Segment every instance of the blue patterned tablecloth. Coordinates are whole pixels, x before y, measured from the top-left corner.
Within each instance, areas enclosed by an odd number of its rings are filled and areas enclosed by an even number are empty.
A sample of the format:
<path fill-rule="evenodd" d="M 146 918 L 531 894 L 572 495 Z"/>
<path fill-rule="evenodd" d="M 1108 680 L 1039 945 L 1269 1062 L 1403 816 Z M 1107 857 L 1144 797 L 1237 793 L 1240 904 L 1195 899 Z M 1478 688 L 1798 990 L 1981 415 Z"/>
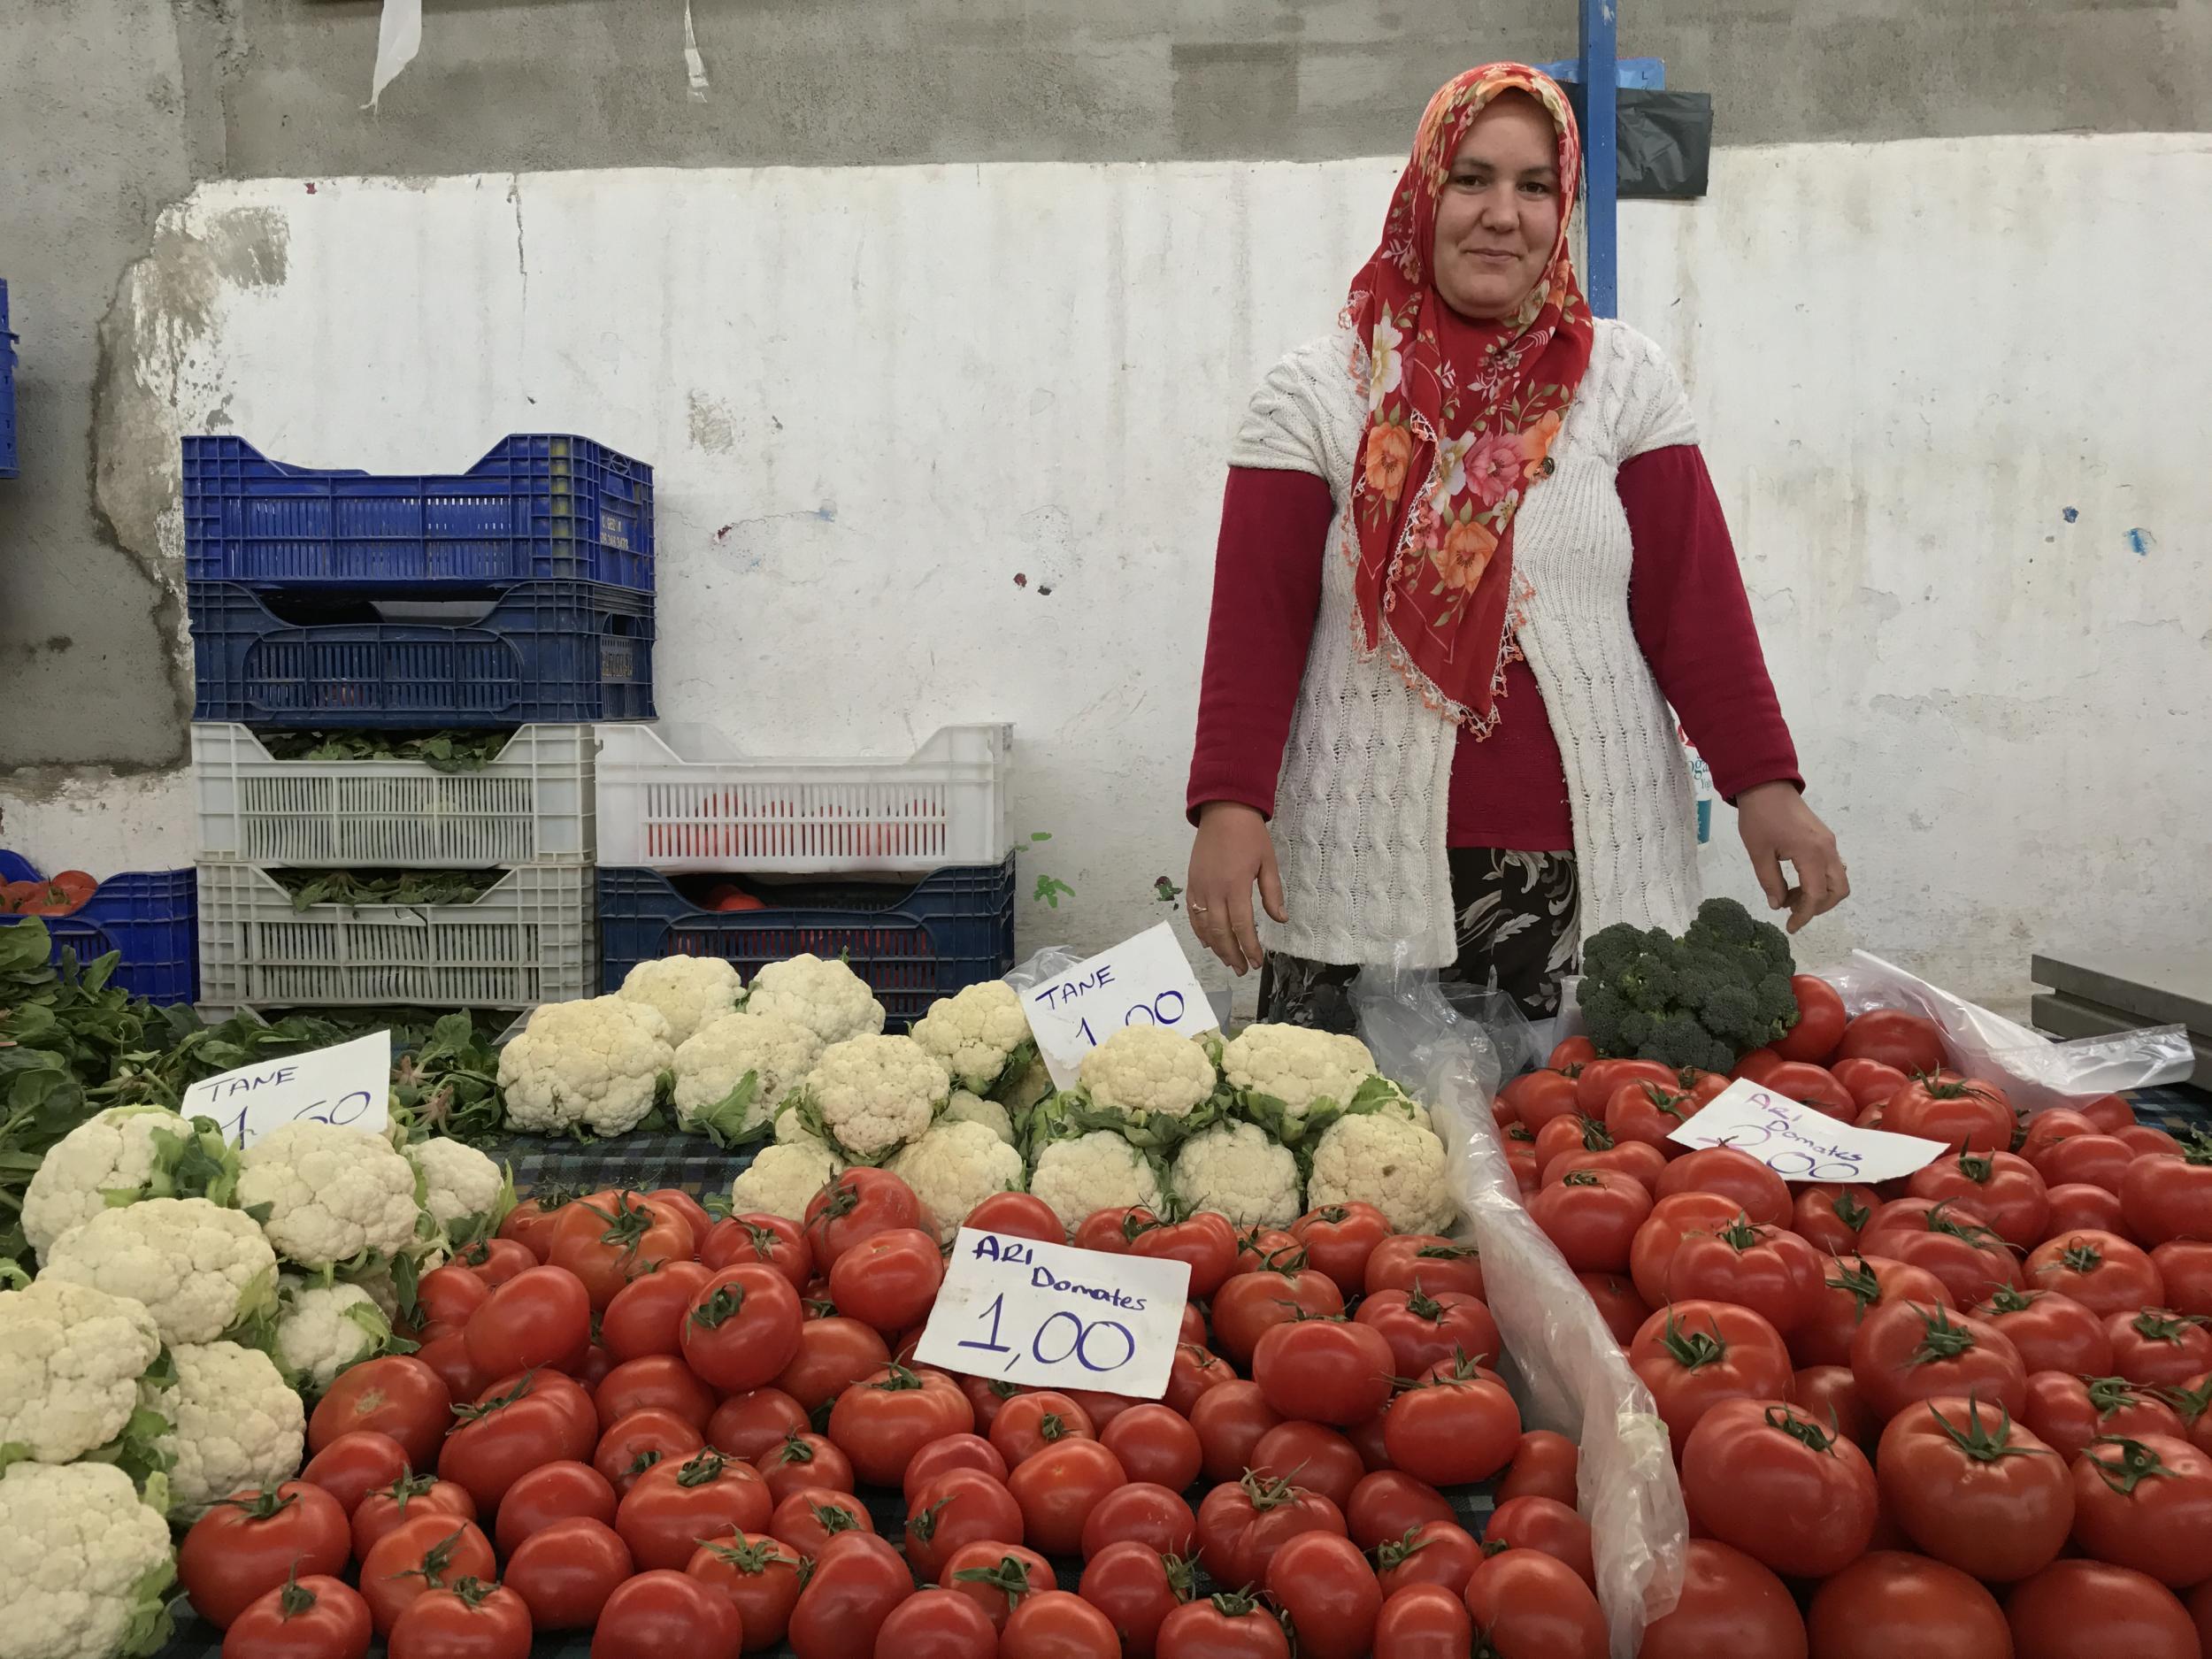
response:
<path fill-rule="evenodd" d="M 2136 1091 L 2131 1097 L 2139 1120 L 2178 1136 L 2187 1133 L 2212 1133 L 2212 1094 L 2188 1086 L 2171 1086 Z"/>
<path fill-rule="evenodd" d="M 724 1149 L 701 1135 L 679 1132 L 647 1132 L 597 1141 L 581 1142 L 535 1135 L 513 1135 L 483 1146 L 488 1156 L 511 1169 L 518 1192 L 526 1197 L 532 1189 L 549 1186 L 591 1190 L 611 1186 L 643 1190 L 678 1187 L 703 1199 L 711 1194 L 726 1197 L 733 1179 L 751 1164 L 757 1148 Z"/>

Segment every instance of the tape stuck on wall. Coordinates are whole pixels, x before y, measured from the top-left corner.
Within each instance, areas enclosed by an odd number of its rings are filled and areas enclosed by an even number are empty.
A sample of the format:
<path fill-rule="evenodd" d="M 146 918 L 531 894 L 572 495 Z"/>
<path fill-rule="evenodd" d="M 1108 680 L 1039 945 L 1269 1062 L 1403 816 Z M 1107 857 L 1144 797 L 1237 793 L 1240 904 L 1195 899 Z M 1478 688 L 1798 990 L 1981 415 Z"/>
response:
<path fill-rule="evenodd" d="M 379 28 L 378 50 L 373 78 L 372 96 L 365 109 L 377 110 L 382 91 L 416 57 L 421 45 L 421 0 L 383 0 Z"/>
<path fill-rule="evenodd" d="M 694 101 L 705 102 L 710 85 L 702 54 L 699 50 L 694 24 L 691 0 L 684 0 L 684 54 L 687 74 L 689 96 Z"/>

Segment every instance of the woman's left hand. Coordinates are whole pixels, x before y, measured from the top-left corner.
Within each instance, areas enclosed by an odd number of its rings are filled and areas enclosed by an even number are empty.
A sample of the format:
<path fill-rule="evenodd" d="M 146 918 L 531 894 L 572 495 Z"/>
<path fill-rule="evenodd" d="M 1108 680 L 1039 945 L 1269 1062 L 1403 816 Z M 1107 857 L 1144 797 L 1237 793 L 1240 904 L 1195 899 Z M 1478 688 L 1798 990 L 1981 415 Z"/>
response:
<path fill-rule="evenodd" d="M 1778 781 L 1754 787 L 1736 797 L 1739 830 L 1770 909 L 1789 909 L 1786 931 L 1793 934 L 1813 918 L 1832 909 L 1848 896 L 1850 884 L 1833 835 L 1791 782 Z M 1787 862 L 1796 875 L 1795 886 L 1787 883 L 1781 866 Z"/>

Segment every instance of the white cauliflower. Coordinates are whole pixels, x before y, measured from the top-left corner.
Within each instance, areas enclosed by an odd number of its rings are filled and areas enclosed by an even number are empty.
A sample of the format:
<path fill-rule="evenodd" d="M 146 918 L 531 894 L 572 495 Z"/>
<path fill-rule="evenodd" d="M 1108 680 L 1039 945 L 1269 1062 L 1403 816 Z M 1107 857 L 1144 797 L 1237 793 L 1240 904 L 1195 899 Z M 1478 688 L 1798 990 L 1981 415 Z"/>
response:
<path fill-rule="evenodd" d="M 749 1167 L 733 1181 L 731 1198 L 733 1213 L 760 1213 L 802 1220 L 808 1203 L 844 1166 L 826 1148 L 799 1144 L 777 1143 L 760 1149 Z"/>
<path fill-rule="evenodd" d="M 1432 1130 L 1387 1108 L 1342 1117 L 1322 1132 L 1314 1147 L 1309 1175 L 1307 1202 L 1313 1208 L 1360 1201 L 1378 1207 L 1397 1232 L 1441 1232 L 1449 1225 L 1456 1210 L 1446 1183 L 1444 1143 Z"/>
<path fill-rule="evenodd" d="M 49 1151 L 32 1175 L 23 1199 L 20 1220 L 25 1236 L 42 1261 L 54 1240 L 101 1210 L 122 1202 L 126 1195 L 173 1197 L 208 1196 L 219 1204 L 228 1202 L 235 1187 L 237 1156 L 211 1123 L 204 1132 L 180 1115 L 157 1105 L 110 1108 L 77 1126 Z"/>
<path fill-rule="evenodd" d="M 773 1138 L 775 1143 L 801 1147 L 834 1157 L 834 1150 L 825 1138 L 810 1128 L 800 1112 L 787 1102 L 775 1118 Z"/>
<path fill-rule="evenodd" d="M 704 1025 L 735 1009 L 741 991 L 741 979 L 732 964 L 719 957 L 680 956 L 641 962 L 629 971 L 616 995 L 620 998 L 656 1008 L 668 1023 L 668 1042 L 678 1048 Z"/>
<path fill-rule="evenodd" d="M 515 1202 L 511 1182 L 503 1167 L 477 1148 L 443 1136 L 411 1141 L 403 1152 L 421 1179 L 421 1204 L 449 1238 L 480 1236 L 495 1229 Z"/>
<path fill-rule="evenodd" d="M 746 1011 L 788 1018 L 810 1028 L 826 1047 L 855 1037 L 882 1033 L 886 1014 L 868 986 L 845 962 L 804 953 L 764 965 L 756 977 L 746 1002 Z"/>
<path fill-rule="evenodd" d="M 948 1105 L 939 1119 L 940 1125 L 964 1122 L 980 1125 L 1010 1146 L 1018 1145 L 1018 1139 L 1008 1108 L 995 1100 L 980 1097 L 964 1089 L 956 1088 L 951 1094 Z"/>
<path fill-rule="evenodd" d="M 381 1135 L 313 1120 L 285 1123 L 242 1152 L 237 1200 L 244 1209 L 269 1206 L 263 1231 L 280 1255 L 300 1266 L 320 1270 L 373 1253 L 388 1257 L 405 1250 L 417 1240 L 417 1168 Z"/>
<path fill-rule="evenodd" d="M 907 1036 L 864 1035 L 830 1044 L 824 1051 L 793 1104 L 806 1129 L 825 1137 L 848 1162 L 878 1164 L 925 1133 L 949 1095 L 950 1079 L 943 1064 Z"/>
<path fill-rule="evenodd" d="M 162 1340 L 153 1317 L 142 1304 L 87 1286 L 43 1277 L 19 1291 L 0 1292 L 0 1461 L 13 1448 L 40 1463 L 66 1463 L 122 1436 L 138 1406 L 138 1381 L 157 1360 Z"/>
<path fill-rule="evenodd" d="M 0 1587 L 0 1659 L 105 1659 L 151 1654 L 165 1644 L 171 1632 L 164 1598 L 174 1578 L 169 1528 L 157 1509 L 142 1501 L 129 1477 L 115 1467 L 93 1462 L 62 1467 L 19 1462 L 0 1477 L 0 1556 L 9 1566 Z"/>
<path fill-rule="evenodd" d="M 1224 1046 L 1221 1063 L 1224 1078 L 1237 1093 L 1244 1114 L 1284 1141 L 1295 1146 L 1334 1119 L 1329 1107 L 1348 1108 L 1361 1087 L 1376 1074 L 1371 1053 L 1356 1037 L 1288 1025 L 1260 1024 L 1248 1026 Z"/>
<path fill-rule="evenodd" d="M 147 1402 L 173 1425 L 161 1444 L 175 1459 L 168 1477 L 172 1517 L 188 1525 L 225 1497 L 244 1487 L 271 1486 L 294 1477 L 300 1467 L 305 1425 L 303 1404 L 267 1353 L 226 1341 L 173 1347 L 174 1383 L 147 1390 Z"/>
<path fill-rule="evenodd" d="M 1164 1207 L 1162 1185 L 1150 1161 L 1125 1138 L 1110 1131 L 1099 1131 L 1051 1142 L 1040 1148 L 1030 1177 L 1029 1190 L 1050 1207 L 1064 1226 L 1071 1229 L 1097 1210 L 1141 1205 L 1157 1211 Z"/>
<path fill-rule="evenodd" d="M 940 1123 L 893 1157 L 887 1167 L 907 1183 L 935 1219 L 940 1244 L 949 1242 L 971 1210 L 995 1193 L 1021 1189 L 1025 1167 L 1021 1155 L 987 1127 L 972 1122 Z"/>
<path fill-rule="evenodd" d="M 1120 1028 L 1085 1056 L 1079 1069 L 1079 1087 L 1045 1099 L 1028 1117 L 1032 1142 L 1067 1138 L 1088 1132 L 1109 1131 L 1122 1134 L 1141 1148 L 1165 1150 L 1219 1117 L 1218 1075 L 1207 1046 L 1156 1026 L 1142 1025 Z"/>
<path fill-rule="evenodd" d="M 951 997 L 934 1002 L 910 1030 L 914 1040 L 944 1064 L 956 1085 L 979 1095 L 988 1094 L 1010 1076 L 1018 1078 L 1035 1057 L 1033 1040 L 1018 995 L 1003 981 L 994 979 L 969 985 Z"/>
<path fill-rule="evenodd" d="M 526 1027 L 501 1052 L 498 1078 L 508 1127 L 517 1131 L 550 1134 L 618 1135 L 634 1129 L 652 1109 L 662 1075 L 674 1065 L 666 1019 L 652 1006 L 613 995 L 541 1005 L 533 1012 Z"/>
<path fill-rule="evenodd" d="M 299 1386 L 316 1394 L 323 1393 L 343 1370 L 383 1351 L 393 1337 L 391 1324 L 370 1288 L 351 1282 L 323 1286 L 288 1281 L 283 1286 L 276 1331 L 276 1358 Z"/>
<path fill-rule="evenodd" d="M 1181 1210 L 1218 1212 L 1240 1229 L 1261 1225 L 1285 1227 L 1302 1212 L 1297 1164 L 1293 1153 L 1251 1124 L 1236 1122 L 1219 1125 L 1184 1141 L 1175 1156 L 1170 1181 Z"/>
<path fill-rule="evenodd" d="M 703 1130 L 722 1145 L 737 1145 L 759 1137 L 772 1125 L 785 1099 L 813 1068 L 824 1044 L 810 1027 L 780 1016 L 749 1011 L 726 1014 L 702 1027 L 675 1049 L 673 1102 L 680 1122 Z"/>
<path fill-rule="evenodd" d="M 269 1241 L 251 1217 L 201 1198 L 151 1199 L 102 1212 L 55 1242 L 41 1279 L 86 1285 L 142 1303 L 152 1316 L 165 1344 L 207 1343 L 274 1309 L 277 1286 L 276 1258 Z"/>

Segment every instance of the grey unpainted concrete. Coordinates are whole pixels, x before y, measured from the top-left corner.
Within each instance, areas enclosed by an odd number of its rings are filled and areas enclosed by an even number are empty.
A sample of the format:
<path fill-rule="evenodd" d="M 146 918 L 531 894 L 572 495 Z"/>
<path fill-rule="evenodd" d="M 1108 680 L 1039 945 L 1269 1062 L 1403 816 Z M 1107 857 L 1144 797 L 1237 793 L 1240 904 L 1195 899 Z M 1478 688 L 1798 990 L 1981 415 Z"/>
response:
<path fill-rule="evenodd" d="M 681 57 L 682 0 L 428 0 L 424 53 L 372 114 L 363 111 L 379 20 L 374 0 L 0 0 L 0 275 L 9 279 L 19 334 L 21 479 L 0 483 L 0 764 L 19 792 L 88 767 L 131 772 L 180 764 L 190 700 L 188 668 L 172 645 L 181 578 L 152 534 L 162 489 L 113 395 L 142 349 L 110 311 L 125 270 L 150 252 L 157 213 L 204 178 L 409 175 L 594 166 L 1328 157 L 1394 152 L 1443 74 L 1484 58 L 1571 56 L 1576 30 L 1572 0 L 1514 0 L 1486 9 L 1438 0 L 693 0 L 711 91 L 691 97 Z M 1622 51 L 1663 57 L 1674 85 L 1712 92 L 1722 143 L 1990 134 L 2212 128 L 2212 0 L 1622 0 Z"/>

